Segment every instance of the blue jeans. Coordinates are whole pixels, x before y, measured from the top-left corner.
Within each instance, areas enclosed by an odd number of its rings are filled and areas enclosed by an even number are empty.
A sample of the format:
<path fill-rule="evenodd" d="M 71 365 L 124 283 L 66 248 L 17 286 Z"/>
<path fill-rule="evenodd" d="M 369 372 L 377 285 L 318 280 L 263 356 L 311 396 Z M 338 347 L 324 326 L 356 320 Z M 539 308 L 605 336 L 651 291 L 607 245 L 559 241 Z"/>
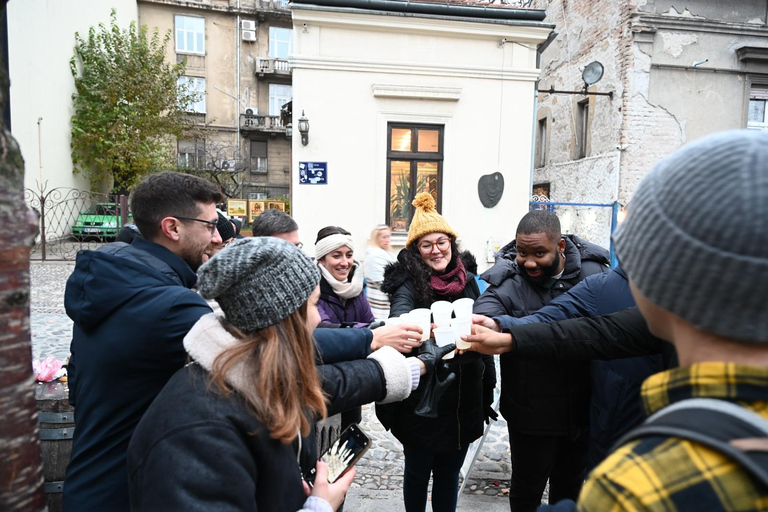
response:
<path fill-rule="evenodd" d="M 466 456 L 468 447 L 446 453 L 439 454 L 404 445 L 405 471 L 403 487 L 404 503 L 406 512 L 424 512 L 426 508 L 430 473 L 433 477 L 432 498 L 432 512 L 454 512 L 457 505 L 458 481 L 459 472 Z"/>

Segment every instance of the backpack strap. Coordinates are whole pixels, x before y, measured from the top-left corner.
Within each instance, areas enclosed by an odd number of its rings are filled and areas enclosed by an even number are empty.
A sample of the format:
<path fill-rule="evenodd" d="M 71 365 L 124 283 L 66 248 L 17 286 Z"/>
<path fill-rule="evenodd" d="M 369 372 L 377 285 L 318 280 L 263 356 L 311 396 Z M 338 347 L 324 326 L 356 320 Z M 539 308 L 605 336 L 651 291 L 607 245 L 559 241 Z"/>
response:
<path fill-rule="evenodd" d="M 768 488 L 768 421 L 754 412 L 737 404 L 723 400 L 704 398 L 694 398 L 681 401 L 662 409 L 650 417 L 639 427 L 629 432 L 618 441 L 612 451 L 631 441 L 652 436 L 675 437 L 695 442 L 708 447 L 735 461 L 759 482 Z"/>

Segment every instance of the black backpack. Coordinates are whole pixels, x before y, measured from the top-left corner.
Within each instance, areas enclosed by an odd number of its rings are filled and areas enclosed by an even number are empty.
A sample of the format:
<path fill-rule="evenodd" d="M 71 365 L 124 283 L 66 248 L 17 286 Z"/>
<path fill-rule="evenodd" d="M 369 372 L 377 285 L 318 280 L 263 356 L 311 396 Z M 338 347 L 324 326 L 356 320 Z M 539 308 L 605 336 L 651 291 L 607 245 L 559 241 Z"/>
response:
<path fill-rule="evenodd" d="M 768 420 L 750 410 L 735 403 L 722 400 L 706 398 L 690 398 L 666 407 L 651 416 L 640 426 L 629 432 L 618 441 L 612 451 L 633 440 L 653 436 L 676 437 L 696 442 L 717 451 L 736 462 L 758 482 L 768 489 Z"/>

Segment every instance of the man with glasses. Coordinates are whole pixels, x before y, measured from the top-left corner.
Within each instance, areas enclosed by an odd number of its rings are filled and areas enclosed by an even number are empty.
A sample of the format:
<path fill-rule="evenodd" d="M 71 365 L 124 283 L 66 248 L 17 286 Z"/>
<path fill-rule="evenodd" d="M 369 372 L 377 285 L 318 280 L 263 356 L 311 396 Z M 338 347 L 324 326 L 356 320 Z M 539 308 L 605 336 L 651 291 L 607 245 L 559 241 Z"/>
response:
<path fill-rule="evenodd" d="M 512 475 L 510 487 L 510 506 L 512 511 L 534 511 L 539 506 L 548 478 L 550 483 L 550 502 L 566 498 L 576 499 L 584 479 L 587 459 L 589 384 L 589 363 L 514 358 L 506 354 L 501 356 L 501 388 L 500 411 L 508 422 L 511 448 Z M 544 210 L 534 210 L 525 215 L 517 226 L 516 239 L 502 248 L 495 265 L 481 276 L 490 286 L 475 303 L 474 313 L 492 317 L 507 315 L 522 317 L 533 313 L 590 275 L 608 271 L 608 251 L 572 235 L 562 236 L 560 222 L 555 214 Z"/>
<path fill-rule="evenodd" d="M 134 220 L 142 235 L 129 245 L 124 243 L 108 244 L 95 251 L 86 250 L 78 253 L 75 269 L 66 285 L 65 304 L 67 313 L 74 322 L 69 369 L 70 402 L 75 406 L 75 431 L 72 453 L 64 484 L 63 509 L 73 511 L 126 511 L 130 510 L 126 461 L 127 447 L 134 429 L 149 405 L 171 376 L 186 363 L 187 357 L 181 341 L 196 321 L 211 310 L 203 299 L 191 289 L 197 281 L 196 271 L 212 255 L 211 248 L 223 242 L 217 228 L 218 215 L 215 206 L 221 198 L 217 187 L 208 181 L 186 174 L 168 172 L 150 175 L 131 192 L 131 204 Z"/>

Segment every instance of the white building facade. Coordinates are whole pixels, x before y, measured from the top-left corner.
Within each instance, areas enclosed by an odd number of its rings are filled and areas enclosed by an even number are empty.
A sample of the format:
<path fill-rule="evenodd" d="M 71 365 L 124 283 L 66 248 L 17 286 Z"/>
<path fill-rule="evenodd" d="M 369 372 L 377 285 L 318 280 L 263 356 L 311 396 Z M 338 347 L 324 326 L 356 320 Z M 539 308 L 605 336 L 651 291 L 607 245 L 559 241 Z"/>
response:
<path fill-rule="evenodd" d="M 69 63 L 74 54 L 76 32 L 86 38 L 89 28 L 100 23 L 109 24 L 111 10 L 116 9 L 118 25 L 126 27 L 138 17 L 136 0 L 79 0 L 75 2 L 65 2 L 45 0 L 10 0 L 7 6 L 11 116 L 12 133 L 18 142 L 25 162 L 25 187 L 37 190 L 38 184 L 48 182 L 47 190 L 59 187 L 68 187 L 86 190 L 90 189 L 90 180 L 80 175 L 74 175 L 70 147 L 71 118 L 74 113 L 72 106 L 72 94 L 76 91 Z"/>
<path fill-rule="evenodd" d="M 534 82 L 538 78 L 537 49 L 552 31 L 552 25 L 545 24 L 543 11 L 469 5 L 329 0 L 299 0 L 293 2 L 294 43 L 293 66 L 293 123 L 292 212 L 306 246 L 313 242 L 319 228 L 337 224 L 353 233 L 358 255 L 362 254 L 372 227 L 385 223 L 394 227 L 393 244 L 395 250 L 404 245 L 411 213 L 410 202 L 416 193 L 427 190 L 435 196 L 441 213 L 459 235 L 462 247 L 476 255 L 481 270 L 488 266 L 492 249 L 512 239 L 518 221 L 527 212 L 531 186 L 531 149 L 534 108 Z M 503 177 L 504 191 L 496 205 L 487 209 L 480 201 L 478 186 L 480 177 L 497 173 Z M 325 164 L 326 171 L 320 179 L 302 174 L 309 163 Z M 298 121 L 304 112 L 310 127 L 306 146 L 299 135 Z M 497 196 L 500 178 L 492 179 Z"/>

